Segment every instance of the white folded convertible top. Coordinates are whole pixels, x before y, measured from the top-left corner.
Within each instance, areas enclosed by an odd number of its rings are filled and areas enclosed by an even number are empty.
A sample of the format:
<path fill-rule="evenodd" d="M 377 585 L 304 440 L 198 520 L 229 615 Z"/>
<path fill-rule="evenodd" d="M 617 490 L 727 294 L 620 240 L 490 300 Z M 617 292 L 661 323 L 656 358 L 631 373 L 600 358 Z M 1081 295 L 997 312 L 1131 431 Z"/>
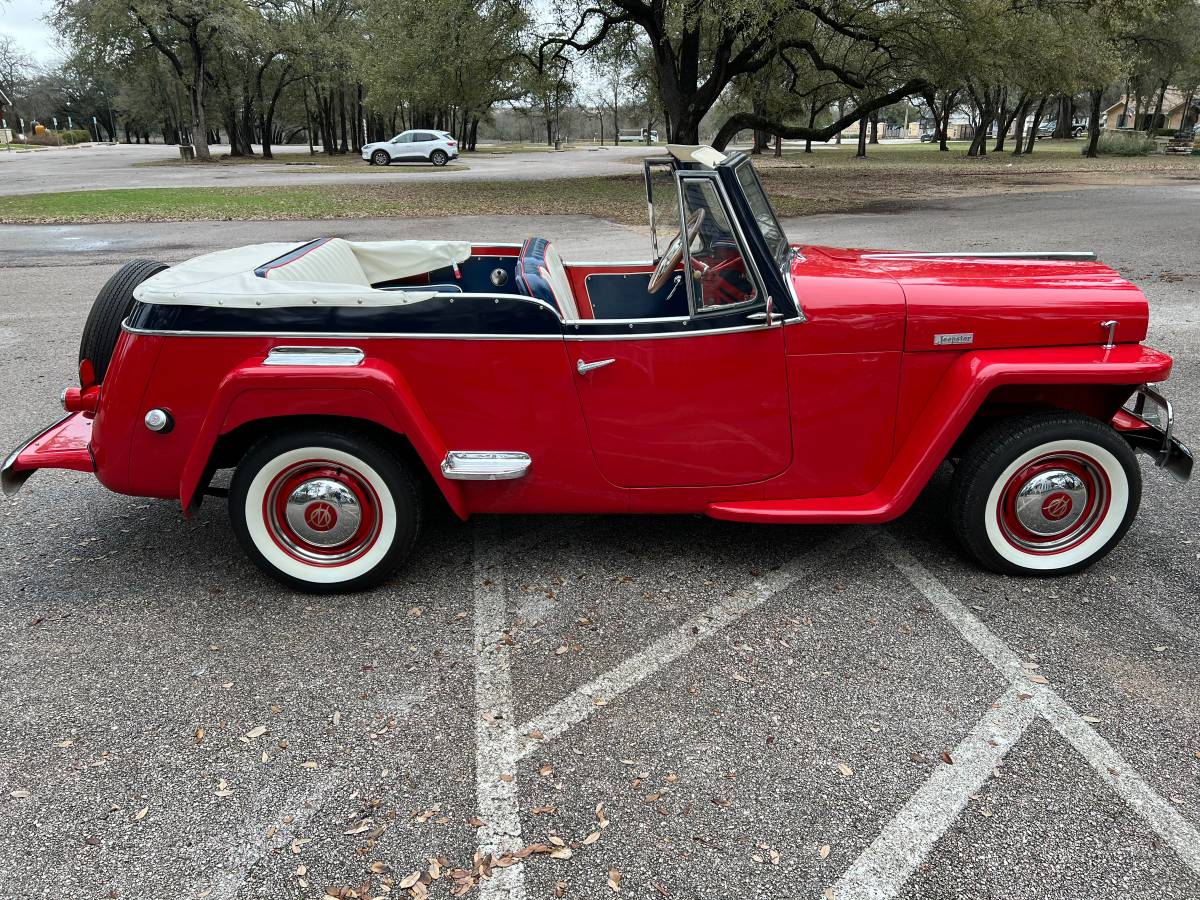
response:
<path fill-rule="evenodd" d="M 142 282 L 134 291 L 134 298 L 144 303 L 237 308 L 311 306 L 384 306 L 414 304 L 437 295 L 436 291 L 374 289 L 372 284 L 424 274 L 465 261 L 472 254 L 469 241 L 396 241 L 354 242 L 334 238 L 300 244 L 264 243 L 204 254 L 167 269 Z"/>

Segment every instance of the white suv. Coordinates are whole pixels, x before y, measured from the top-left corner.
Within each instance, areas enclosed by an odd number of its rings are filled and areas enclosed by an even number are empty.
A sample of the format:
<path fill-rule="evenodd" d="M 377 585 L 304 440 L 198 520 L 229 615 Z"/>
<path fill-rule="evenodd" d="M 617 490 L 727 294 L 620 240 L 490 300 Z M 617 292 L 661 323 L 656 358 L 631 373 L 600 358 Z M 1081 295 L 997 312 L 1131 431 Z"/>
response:
<path fill-rule="evenodd" d="M 451 159 L 459 158 L 457 141 L 448 132 L 418 129 L 406 131 L 385 142 L 377 142 L 366 144 L 362 150 L 362 158 L 374 165 L 387 165 L 394 161 L 427 161 L 436 166 L 443 166 Z"/>

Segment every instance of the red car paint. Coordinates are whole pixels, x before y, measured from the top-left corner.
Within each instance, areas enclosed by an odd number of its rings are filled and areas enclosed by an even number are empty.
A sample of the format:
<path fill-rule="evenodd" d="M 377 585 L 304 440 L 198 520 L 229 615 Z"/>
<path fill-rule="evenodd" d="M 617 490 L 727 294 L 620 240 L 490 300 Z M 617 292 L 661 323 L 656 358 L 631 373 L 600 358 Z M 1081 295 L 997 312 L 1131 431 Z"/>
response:
<path fill-rule="evenodd" d="M 77 413 L 33 442 L 15 459 L 14 471 L 53 467 L 95 472 L 101 482 L 119 493 L 176 499 L 190 509 L 210 475 L 214 446 L 241 426 L 282 416 L 329 416 L 366 420 L 408 439 L 455 512 L 696 512 L 739 521 L 810 522 L 885 521 L 905 512 L 973 416 L 982 413 L 1000 390 L 1049 391 L 1112 419 L 1135 386 L 1168 377 L 1171 358 L 1141 344 L 1149 310 L 1140 292 L 1103 265 L 1074 262 L 874 258 L 866 252 L 803 247 L 790 272 L 807 319 L 774 327 L 660 340 L 452 340 L 370 337 L 353 341 L 367 356 L 362 367 L 319 370 L 261 365 L 271 347 L 296 342 L 296 338 L 121 335 L 93 420 Z M 525 479 L 460 483 L 443 478 L 438 465 L 448 450 L 465 447 L 521 448 L 536 461 Z M 586 275 L 599 271 L 646 272 L 649 264 L 567 266 L 578 296 L 586 298 Z M 943 329 L 976 333 L 971 347 L 934 347 L 931 337 Z M 155 407 L 170 411 L 174 427 L 166 434 L 147 431 L 141 417 Z M 1103 350 L 1099 320 L 1120 319 L 1119 345 Z M 622 364 L 581 377 L 574 372 L 578 361 L 617 358 Z M 344 338 L 305 338 L 304 344 L 337 346 Z M 479 246 L 474 252 L 507 256 L 513 249 Z"/>

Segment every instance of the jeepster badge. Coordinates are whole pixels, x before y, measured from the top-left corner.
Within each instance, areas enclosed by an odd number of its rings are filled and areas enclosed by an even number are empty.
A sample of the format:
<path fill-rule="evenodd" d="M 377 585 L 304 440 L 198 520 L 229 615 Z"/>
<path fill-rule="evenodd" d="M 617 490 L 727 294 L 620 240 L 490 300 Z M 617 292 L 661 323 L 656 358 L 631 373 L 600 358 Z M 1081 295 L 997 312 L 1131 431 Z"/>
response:
<path fill-rule="evenodd" d="M 310 505 L 305 511 L 304 516 L 306 523 L 314 530 L 320 532 L 328 531 L 336 524 L 337 518 L 336 510 L 328 503 L 320 501 Z"/>
<path fill-rule="evenodd" d="M 935 334 L 933 340 L 934 346 L 961 345 L 972 344 L 974 337 L 973 333 L 951 333 L 949 334 Z"/>

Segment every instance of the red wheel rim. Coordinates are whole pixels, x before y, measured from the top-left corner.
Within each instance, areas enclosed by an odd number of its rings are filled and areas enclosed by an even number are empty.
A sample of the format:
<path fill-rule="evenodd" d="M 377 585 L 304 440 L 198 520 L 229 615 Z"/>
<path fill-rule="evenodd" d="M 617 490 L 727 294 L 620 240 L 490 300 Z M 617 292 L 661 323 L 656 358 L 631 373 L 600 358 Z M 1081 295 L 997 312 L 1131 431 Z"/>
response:
<path fill-rule="evenodd" d="M 351 467 L 326 460 L 307 460 L 289 466 L 273 477 L 264 494 L 262 514 L 265 527 L 277 546 L 294 559 L 309 565 L 328 567 L 346 565 L 360 558 L 371 549 L 380 533 L 381 507 L 378 495 L 368 479 Z"/>
<path fill-rule="evenodd" d="M 1089 539 L 1107 516 L 1111 500 L 1111 486 L 1105 470 L 1096 460 L 1082 453 L 1064 451 L 1045 454 L 1025 464 L 1007 480 L 1001 491 L 996 512 L 999 529 L 1007 542 L 1023 552 L 1042 555 L 1062 553 L 1075 547 Z"/>

